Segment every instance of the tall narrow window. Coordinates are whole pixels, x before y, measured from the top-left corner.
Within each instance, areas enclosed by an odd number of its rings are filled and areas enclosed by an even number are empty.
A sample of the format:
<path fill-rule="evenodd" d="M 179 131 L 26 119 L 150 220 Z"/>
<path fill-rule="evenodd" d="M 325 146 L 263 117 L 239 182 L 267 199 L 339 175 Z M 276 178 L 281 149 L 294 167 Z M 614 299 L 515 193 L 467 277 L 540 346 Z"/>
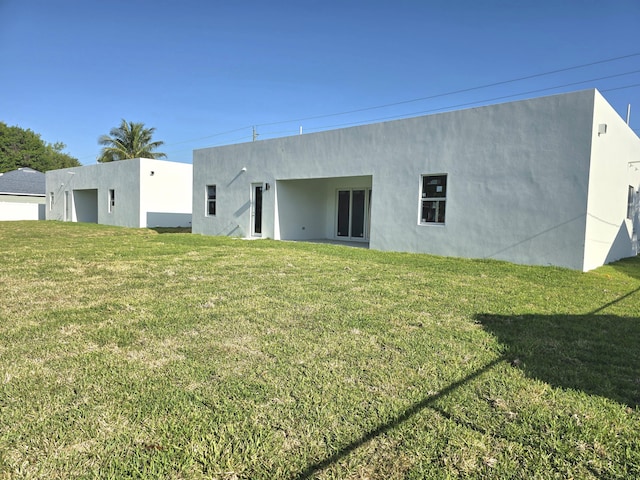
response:
<path fill-rule="evenodd" d="M 216 216 L 216 185 L 208 185 L 207 188 L 207 216 Z"/>
<path fill-rule="evenodd" d="M 54 192 L 50 192 L 49 202 L 49 209 L 50 211 L 53 210 L 54 202 Z"/>
<path fill-rule="evenodd" d="M 445 224 L 445 218 L 446 197 L 447 189 L 447 174 L 440 174 L 438 175 L 423 175 L 422 179 L 420 215 L 420 224 L 427 224 L 432 223 L 441 224 Z"/>
<path fill-rule="evenodd" d="M 113 210 L 115 206 L 115 190 L 113 189 L 109 189 L 108 194 L 108 210 L 110 214 Z"/>
<path fill-rule="evenodd" d="M 635 199 L 635 190 L 633 186 L 629 186 L 628 191 L 628 199 L 627 214 L 627 218 L 632 220 L 633 216 L 634 207 Z"/>
<path fill-rule="evenodd" d="M 262 217 L 263 209 L 262 211 L 263 197 L 263 184 L 252 184 L 253 195 L 252 202 L 252 215 L 253 219 L 252 226 L 253 227 L 252 232 L 253 236 L 262 236 Z"/>

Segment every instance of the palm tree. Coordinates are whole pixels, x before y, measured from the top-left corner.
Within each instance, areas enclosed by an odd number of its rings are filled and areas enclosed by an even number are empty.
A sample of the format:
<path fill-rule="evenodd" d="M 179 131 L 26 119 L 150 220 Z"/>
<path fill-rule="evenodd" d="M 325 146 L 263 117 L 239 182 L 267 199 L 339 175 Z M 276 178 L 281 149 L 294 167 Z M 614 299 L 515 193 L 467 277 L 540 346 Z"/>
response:
<path fill-rule="evenodd" d="M 100 155 L 97 160 L 100 163 L 110 162 L 120 160 L 135 158 L 149 158 L 153 159 L 166 158 L 166 154 L 153 151 L 165 143 L 161 141 L 151 141 L 155 128 L 145 128 L 143 123 L 128 122 L 122 118 L 120 126 L 112 129 L 109 135 L 102 135 L 98 140 L 99 145 L 103 145 Z"/>

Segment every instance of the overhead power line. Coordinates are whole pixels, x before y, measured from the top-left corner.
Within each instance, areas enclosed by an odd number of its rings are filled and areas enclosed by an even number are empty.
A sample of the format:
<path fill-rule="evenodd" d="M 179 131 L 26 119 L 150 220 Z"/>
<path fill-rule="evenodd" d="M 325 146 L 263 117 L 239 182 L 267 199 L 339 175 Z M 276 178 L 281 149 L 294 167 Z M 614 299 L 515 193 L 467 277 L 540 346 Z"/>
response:
<path fill-rule="evenodd" d="M 555 90 L 586 83 L 628 75 L 636 73 L 640 73 L 640 70 L 627 72 L 578 82 L 573 82 L 565 84 L 522 92 L 479 100 L 452 105 L 426 110 L 370 119 L 354 122 L 307 128 L 311 131 L 317 131 L 334 128 L 359 125 L 364 124 L 410 117 L 449 110 L 476 105 L 489 103 L 507 99 L 546 91 Z M 636 87 L 640 86 L 640 84 L 629 85 L 601 90 L 601 92 L 605 92 Z M 271 135 L 285 132 L 268 132 L 263 135 Z"/>
<path fill-rule="evenodd" d="M 363 112 L 438 98 L 498 86 L 541 77 L 602 64 L 609 63 L 629 58 L 640 56 L 640 52 L 629 54 L 553 70 L 482 85 L 412 99 L 385 104 L 326 114 L 316 115 L 293 119 L 249 125 L 231 130 L 217 133 L 197 138 L 166 144 L 165 147 L 181 144 L 195 142 L 221 136 L 256 127 L 262 127 L 331 117 Z M 619 75 L 625 75 L 630 73 L 628 72 Z M 561 86 L 552 88 L 563 88 Z M 333 128 L 331 126 L 322 128 Z M 377 121 L 374 119 L 369 121 Z"/>
<path fill-rule="evenodd" d="M 601 90 L 601 92 L 606 92 L 619 90 L 631 88 L 636 87 L 640 87 L 640 83 L 635 84 L 618 87 L 605 89 Z"/>
<path fill-rule="evenodd" d="M 630 54 L 592 62 L 530 75 L 492 83 L 427 96 L 380 105 L 351 110 L 342 112 L 311 116 L 297 119 L 264 123 L 256 126 L 268 126 L 286 123 L 290 123 L 322 118 L 351 114 L 356 113 L 395 106 L 427 100 L 488 88 L 550 75 L 616 61 L 637 56 L 640 56 L 640 52 Z"/>
<path fill-rule="evenodd" d="M 495 87 L 570 71 L 613 62 L 639 56 L 640 52 L 629 54 L 566 67 L 481 85 L 395 102 L 326 114 L 315 115 L 293 119 L 249 125 L 222 132 L 196 138 L 165 144 L 164 147 L 196 142 L 222 136 L 256 127 L 263 127 L 347 115 L 408 104 Z M 310 128 L 308 130 L 315 131 L 352 125 L 356 125 L 394 119 L 404 118 L 429 113 L 485 103 L 567 87 L 631 74 L 640 72 L 640 70 L 636 70 L 588 80 L 539 89 L 508 95 L 448 106 L 436 109 L 415 112 L 387 117 L 371 119 L 364 121 Z M 624 86 L 600 90 L 604 92 L 636 87 L 640 84 L 635 84 Z M 273 135 L 288 132 L 262 133 L 262 135 Z M 240 140 L 252 137 L 243 136 Z"/>

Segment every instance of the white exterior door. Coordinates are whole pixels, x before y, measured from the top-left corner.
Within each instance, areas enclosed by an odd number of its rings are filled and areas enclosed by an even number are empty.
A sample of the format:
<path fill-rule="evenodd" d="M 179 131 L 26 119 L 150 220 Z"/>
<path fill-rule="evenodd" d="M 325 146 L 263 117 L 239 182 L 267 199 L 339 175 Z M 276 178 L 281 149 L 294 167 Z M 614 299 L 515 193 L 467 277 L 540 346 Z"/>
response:
<path fill-rule="evenodd" d="M 72 193 L 69 191 L 65 191 L 64 198 L 64 221 L 73 221 L 73 214 L 72 197 Z"/>

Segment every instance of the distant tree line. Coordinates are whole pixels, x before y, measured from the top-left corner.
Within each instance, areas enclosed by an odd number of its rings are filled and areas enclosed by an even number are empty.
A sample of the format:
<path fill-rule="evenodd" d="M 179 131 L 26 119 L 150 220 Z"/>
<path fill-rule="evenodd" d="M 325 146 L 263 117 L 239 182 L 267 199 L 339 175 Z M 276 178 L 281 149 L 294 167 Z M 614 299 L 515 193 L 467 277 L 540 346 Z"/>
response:
<path fill-rule="evenodd" d="M 17 126 L 10 126 L 0 121 L 0 173 L 15 170 L 21 167 L 28 167 L 41 172 L 57 169 L 73 167 L 82 165 L 77 159 L 63 152 L 67 145 L 61 142 L 49 143 L 42 140 L 41 136 L 29 129 L 24 129 Z"/>

